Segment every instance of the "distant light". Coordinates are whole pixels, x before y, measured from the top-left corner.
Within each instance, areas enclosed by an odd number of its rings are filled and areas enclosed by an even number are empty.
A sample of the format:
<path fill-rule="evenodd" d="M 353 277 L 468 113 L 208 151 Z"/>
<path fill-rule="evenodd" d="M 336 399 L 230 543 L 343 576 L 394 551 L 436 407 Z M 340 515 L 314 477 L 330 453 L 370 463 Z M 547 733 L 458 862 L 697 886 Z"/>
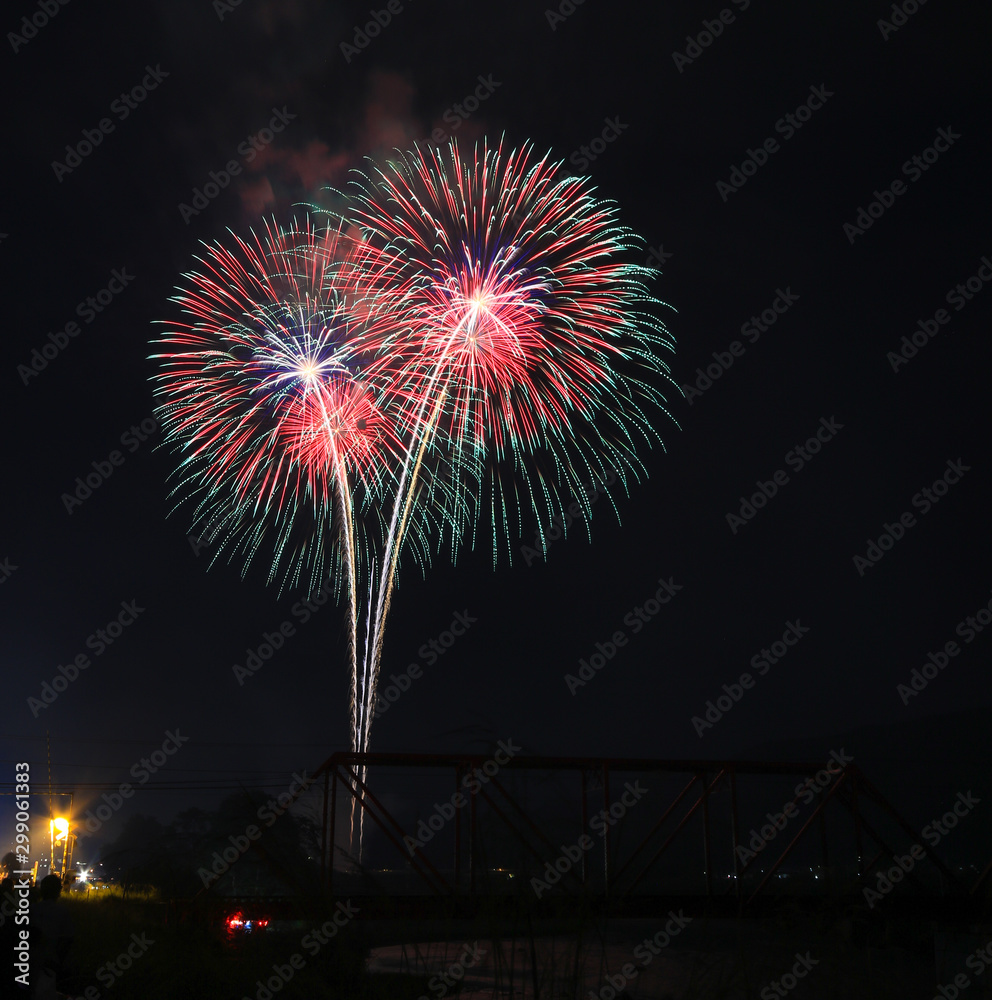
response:
<path fill-rule="evenodd" d="M 253 929 L 267 927 L 269 923 L 269 919 L 255 920 L 244 920 L 241 910 L 226 919 L 226 926 L 231 930 L 242 928 L 246 933 L 250 933 Z"/>

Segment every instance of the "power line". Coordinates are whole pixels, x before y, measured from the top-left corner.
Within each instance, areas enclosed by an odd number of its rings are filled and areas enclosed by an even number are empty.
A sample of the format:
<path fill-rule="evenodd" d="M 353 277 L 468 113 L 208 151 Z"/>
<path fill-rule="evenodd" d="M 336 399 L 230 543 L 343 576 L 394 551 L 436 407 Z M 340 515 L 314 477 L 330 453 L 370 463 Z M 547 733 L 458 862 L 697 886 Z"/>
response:
<path fill-rule="evenodd" d="M 185 791 L 230 790 L 234 791 L 245 790 L 268 790 L 287 791 L 287 783 L 259 783 L 246 781 L 235 784 L 204 784 L 194 780 L 184 782 L 152 782 L 139 786 L 141 791 Z M 103 790 L 119 790 L 121 782 L 73 782 L 73 789 L 77 792 L 82 789 L 98 791 Z M 13 789 L 15 782 L 2 782 L 0 786 L 0 795 L 12 795 L 16 793 L 5 789 Z M 28 793 L 33 796 L 48 795 L 47 791 L 40 790 Z M 68 790 L 54 794 L 71 794 Z"/>
<path fill-rule="evenodd" d="M 224 774 L 257 774 L 280 775 L 285 773 L 285 769 L 269 770 L 261 770 L 249 768 L 182 768 L 164 764 L 162 771 L 167 768 L 170 774 L 179 772 L 186 773 L 205 773 L 220 776 Z M 96 764 L 52 761 L 52 768 L 99 769 L 120 771 L 129 770 L 126 766 L 107 764 Z M 0 760 L 2 764 L 16 763 L 16 760 Z"/>
<path fill-rule="evenodd" d="M 246 747 L 262 749 L 277 748 L 323 748 L 329 754 L 326 742 L 295 742 L 277 743 L 253 741 L 208 741 L 196 740 L 194 745 L 206 747 Z M 51 739 L 52 743 L 82 744 L 132 745 L 149 746 L 148 738 L 139 740 L 99 738 L 56 738 Z M 3 741 L 17 742 L 21 741 L 42 742 L 46 737 L 31 735 L 8 735 L 2 737 Z"/>

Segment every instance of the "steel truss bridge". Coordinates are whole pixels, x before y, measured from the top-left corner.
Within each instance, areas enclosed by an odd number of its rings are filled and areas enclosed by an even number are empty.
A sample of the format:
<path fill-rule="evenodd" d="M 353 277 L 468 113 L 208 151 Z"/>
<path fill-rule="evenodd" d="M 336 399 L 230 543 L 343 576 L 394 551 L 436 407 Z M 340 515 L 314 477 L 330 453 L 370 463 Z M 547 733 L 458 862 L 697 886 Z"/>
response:
<path fill-rule="evenodd" d="M 362 897 L 365 914 L 383 912 L 378 897 L 392 914 L 442 912 L 472 915 L 483 900 L 525 901 L 541 910 L 580 902 L 628 914 L 651 912 L 676 900 L 731 915 L 755 912 L 788 897 L 847 898 L 864 906 L 866 888 L 925 912 L 978 904 L 991 869 L 954 872 L 856 765 L 836 755 L 830 763 L 513 756 L 501 765 L 491 754 L 336 753 L 328 758 L 314 774 L 323 787 L 321 877 L 327 895 Z"/>

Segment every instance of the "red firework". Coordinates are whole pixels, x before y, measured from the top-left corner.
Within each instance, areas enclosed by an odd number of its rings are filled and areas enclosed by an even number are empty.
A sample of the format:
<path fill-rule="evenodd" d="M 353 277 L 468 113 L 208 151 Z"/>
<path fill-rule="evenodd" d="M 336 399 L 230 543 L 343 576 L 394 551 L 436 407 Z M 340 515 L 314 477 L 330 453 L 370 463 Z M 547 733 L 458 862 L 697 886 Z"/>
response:
<path fill-rule="evenodd" d="M 359 205 L 354 214 L 367 236 L 360 258 L 366 287 L 383 299 L 407 332 L 380 345 L 380 364 L 402 371 L 409 401 L 405 419 L 431 422 L 432 400 L 443 397 L 444 422 L 450 440 L 460 449 L 529 452 L 543 445 L 574 437 L 574 422 L 591 418 L 598 411 L 625 408 L 625 401 L 612 399 L 622 378 L 613 368 L 637 353 L 652 355 L 651 341 L 667 337 L 662 324 L 648 321 L 634 306 L 647 299 L 643 283 L 650 272 L 622 260 L 631 234 L 617 223 L 614 206 L 594 199 L 586 179 L 565 176 L 547 157 L 531 162 L 529 147 L 507 153 L 485 146 L 464 162 L 454 141 L 442 150 L 418 148 L 360 183 Z"/>
<path fill-rule="evenodd" d="M 318 232 L 307 222 L 287 228 L 266 225 L 264 234 L 207 247 L 199 270 L 185 275 L 187 284 L 174 299 L 191 321 L 173 324 L 160 339 L 158 391 L 165 437 L 182 448 L 181 487 L 199 495 L 198 519 L 216 528 L 224 544 L 243 551 L 247 564 L 263 544 L 274 552 L 270 575 L 285 561 L 286 580 L 297 579 L 304 565 L 311 568 L 311 582 L 320 579 L 326 556 L 337 547 L 322 540 L 342 536 L 334 526 L 335 510 L 342 517 L 341 496 L 362 504 L 373 503 L 394 473 L 402 446 L 395 431 L 399 407 L 392 403 L 383 377 L 374 383 L 362 378 L 364 330 L 382 331 L 361 309 L 357 319 L 353 242 L 335 228 Z M 384 414 L 391 407 L 396 411 L 390 420 Z"/>
<path fill-rule="evenodd" d="M 283 443 L 289 456 L 312 476 L 323 477 L 345 469 L 360 480 L 381 476 L 383 455 L 391 451 L 399 455 L 402 445 L 395 432 L 395 420 L 384 413 L 369 385 L 350 378 L 337 376 L 329 378 L 315 378 L 293 402 L 281 423 Z"/>

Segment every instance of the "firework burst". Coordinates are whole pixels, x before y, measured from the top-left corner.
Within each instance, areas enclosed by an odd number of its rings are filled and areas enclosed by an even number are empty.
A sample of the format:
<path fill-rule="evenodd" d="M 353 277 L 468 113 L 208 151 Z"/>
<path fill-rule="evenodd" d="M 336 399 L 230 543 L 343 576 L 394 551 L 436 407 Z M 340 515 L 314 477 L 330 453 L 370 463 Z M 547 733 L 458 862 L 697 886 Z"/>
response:
<path fill-rule="evenodd" d="M 425 451 L 435 447 L 452 454 L 463 479 L 444 522 L 455 527 L 447 541 L 456 551 L 462 536 L 482 518 L 491 522 L 495 559 L 501 537 L 507 557 L 521 531 L 520 506 L 529 508 L 540 533 L 562 514 L 560 502 L 578 491 L 579 483 L 616 477 L 623 487 L 643 474 L 636 446 L 661 442 L 653 423 L 659 411 L 667 414 L 662 388 L 666 383 L 678 392 L 662 356 L 675 345 L 659 315 L 664 305 L 649 295 L 647 285 L 657 272 L 629 263 L 630 251 L 640 248 L 640 239 L 618 222 L 616 205 L 594 198 L 588 180 L 565 175 L 559 163 L 534 156 L 530 147 L 509 151 L 482 145 L 466 160 L 454 141 L 447 147 L 418 149 L 359 177 L 353 215 L 362 232 L 358 263 L 372 298 L 387 302 L 395 320 L 377 349 L 380 365 L 389 368 L 404 388 L 404 420 Z"/>
<path fill-rule="evenodd" d="M 664 385 L 677 389 L 663 358 L 675 345 L 647 288 L 657 272 L 628 262 L 641 241 L 619 222 L 615 205 L 595 198 L 587 180 L 568 175 L 546 156 L 484 145 L 464 159 L 454 141 L 443 149 L 419 148 L 357 176 L 348 209 L 323 231 L 307 222 L 226 247 L 211 245 L 174 300 L 188 318 L 161 337 L 156 392 L 165 439 L 180 455 L 175 492 L 195 502 L 195 518 L 229 555 L 248 563 L 265 551 L 271 580 L 315 589 L 329 571 L 349 603 L 352 677 L 352 748 L 368 751 L 384 631 L 402 551 L 426 566 L 434 552 L 475 545 L 481 531 L 491 535 L 494 562 L 534 523 L 542 541 L 572 496 L 586 497 L 585 483 L 613 483 L 622 491 L 644 475 L 637 448 L 662 442 L 653 423 L 665 409 Z"/>
<path fill-rule="evenodd" d="M 304 583 L 311 591 L 321 584 L 334 564 L 335 491 L 356 489 L 364 505 L 381 492 L 401 446 L 383 412 L 389 391 L 361 379 L 360 327 L 349 310 L 354 294 L 349 269 L 349 243 L 333 228 L 318 234 L 307 222 L 284 229 L 269 225 L 251 243 L 234 237 L 232 249 L 214 243 L 199 260 L 202 269 L 183 275 L 187 285 L 172 299 L 192 321 L 172 324 L 158 342 L 161 373 L 155 377 L 156 399 L 166 441 L 179 455 L 175 494 L 196 503 L 194 519 L 230 558 L 240 557 L 245 564 L 267 556 L 270 581 L 279 576 L 283 587 Z"/>

